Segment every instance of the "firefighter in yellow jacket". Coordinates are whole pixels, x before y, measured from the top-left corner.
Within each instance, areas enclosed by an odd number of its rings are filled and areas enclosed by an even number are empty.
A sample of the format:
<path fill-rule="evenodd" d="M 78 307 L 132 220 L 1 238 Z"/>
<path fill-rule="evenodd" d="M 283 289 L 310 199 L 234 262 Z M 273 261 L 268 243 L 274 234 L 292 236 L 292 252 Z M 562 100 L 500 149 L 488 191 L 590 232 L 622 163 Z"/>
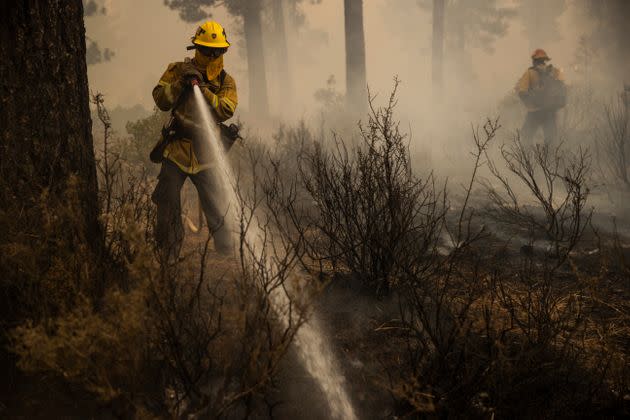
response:
<path fill-rule="evenodd" d="M 170 258 L 179 254 L 184 232 L 181 217 L 180 193 L 184 182 L 189 176 L 198 191 L 201 206 L 205 214 L 217 251 L 229 254 L 232 248 L 231 234 L 223 221 L 226 204 L 217 202 L 217 192 L 219 187 L 211 169 L 212 161 L 200 135 L 203 131 L 202 120 L 197 112 L 192 85 L 197 84 L 201 88 L 207 106 L 218 124 L 233 116 L 238 103 L 235 80 L 223 69 L 223 56 L 230 45 L 223 26 L 210 20 L 199 27 L 192 39 L 193 44 L 189 49 L 195 49 L 194 58 L 169 64 L 153 91 L 153 97 L 158 108 L 163 111 L 172 111 L 171 122 L 163 129 L 163 138 L 151 155 L 153 162 L 162 162 L 157 185 L 152 197 L 157 206 L 156 239 L 160 248 Z"/>
<path fill-rule="evenodd" d="M 533 64 L 524 74 L 518 82 L 516 87 L 516 91 L 528 112 L 520 134 L 524 144 L 530 144 L 537 130 L 542 127 L 546 144 L 550 146 L 557 138 L 557 111 L 566 106 L 566 87 L 562 71 L 547 63 L 551 59 L 543 49 L 537 49 L 531 56 Z"/>

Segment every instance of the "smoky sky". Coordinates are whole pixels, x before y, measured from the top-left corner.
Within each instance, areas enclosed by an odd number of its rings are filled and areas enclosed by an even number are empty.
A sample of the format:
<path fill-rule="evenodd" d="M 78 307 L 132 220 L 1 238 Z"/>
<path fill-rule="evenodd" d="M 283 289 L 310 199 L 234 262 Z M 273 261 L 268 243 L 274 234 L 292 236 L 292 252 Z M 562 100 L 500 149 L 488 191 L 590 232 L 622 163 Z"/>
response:
<path fill-rule="evenodd" d="M 414 132 L 421 132 L 438 121 L 448 123 L 455 117 L 464 127 L 488 114 L 494 113 L 500 100 L 511 93 L 517 80 L 530 64 L 531 42 L 522 20 L 517 16 L 511 19 L 505 35 L 492 43 L 491 51 L 472 42 L 466 45 L 464 57 L 455 58 L 453 42 L 447 42 L 445 50 L 445 87 L 439 98 L 433 97 L 431 82 L 431 13 L 416 0 L 364 0 L 364 18 L 367 64 L 367 78 L 371 91 L 381 98 L 390 91 L 393 77 L 397 75 L 402 82 L 399 97 L 398 114 L 404 124 L 409 124 Z M 197 24 L 181 22 L 177 13 L 163 6 L 160 0 L 106 0 L 107 15 L 86 18 L 87 35 L 115 52 L 113 60 L 89 67 L 90 90 L 104 93 L 110 107 L 141 105 L 150 110 L 153 106 L 151 91 L 168 64 L 191 55 L 185 50 Z M 288 29 L 289 64 L 293 99 L 289 107 L 277 85 L 284 82 L 274 77 L 274 60 L 267 60 L 266 66 L 272 115 L 290 122 L 300 118 L 308 119 L 320 111 L 314 95 L 333 75 L 339 94 L 345 91 L 345 74 L 343 0 L 325 0 L 318 4 L 305 1 L 301 7 L 306 18 L 303 26 Z M 539 35 L 539 39 L 549 39 L 538 46 L 547 50 L 555 65 L 564 69 L 569 83 L 575 77 L 572 66 L 579 37 L 589 30 L 587 20 L 569 7 L 559 18 L 553 33 Z M 257 71 L 247 68 L 239 20 L 228 15 L 222 7 L 212 11 L 213 17 L 226 27 L 232 46 L 225 59 L 226 70 L 235 77 L 239 90 L 239 107 L 246 109 L 248 101 L 247 71 Z M 499 0 L 496 4 L 501 7 L 517 7 L 517 0 Z M 273 27 L 263 25 L 263 33 L 272 31 Z"/>

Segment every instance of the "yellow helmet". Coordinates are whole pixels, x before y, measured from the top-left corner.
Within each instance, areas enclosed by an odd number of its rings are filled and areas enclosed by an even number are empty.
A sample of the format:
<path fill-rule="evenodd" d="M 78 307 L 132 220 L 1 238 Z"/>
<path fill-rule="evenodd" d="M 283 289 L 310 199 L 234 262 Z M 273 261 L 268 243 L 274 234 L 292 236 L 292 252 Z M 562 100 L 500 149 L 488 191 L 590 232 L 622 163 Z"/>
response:
<path fill-rule="evenodd" d="M 193 44 L 213 48 L 226 48 L 230 46 L 230 44 L 227 40 L 225 29 L 218 23 L 214 21 L 207 21 L 198 28 L 192 39 Z"/>

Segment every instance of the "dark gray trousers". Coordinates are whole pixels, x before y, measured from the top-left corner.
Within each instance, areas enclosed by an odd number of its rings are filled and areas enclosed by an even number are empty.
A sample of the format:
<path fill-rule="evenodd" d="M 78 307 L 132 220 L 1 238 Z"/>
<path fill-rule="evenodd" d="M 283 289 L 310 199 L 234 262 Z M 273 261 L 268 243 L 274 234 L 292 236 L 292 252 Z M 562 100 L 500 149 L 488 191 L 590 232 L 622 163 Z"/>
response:
<path fill-rule="evenodd" d="M 528 113 L 526 117 L 522 128 L 520 134 L 521 139 L 524 145 L 532 145 L 533 138 L 539 128 L 542 127 L 544 135 L 544 140 L 546 145 L 550 146 L 556 142 L 557 138 L 557 111 L 534 111 Z"/>
<path fill-rule="evenodd" d="M 224 223 L 225 209 L 217 205 L 216 197 L 220 191 L 215 179 L 210 170 L 205 170 L 193 175 L 186 174 L 173 163 L 168 160 L 164 160 L 158 178 L 158 183 L 152 195 L 152 200 L 157 206 L 157 219 L 155 229 L 155 235 L 157 243 L 160 249 L 167 258 L 178 258 L 184 235 L 184 230 L 181 215 L 181 190 L 186 178 L 190 177 L 198 192 L 201 206 L 205 215 L 209 229 L 213 237 L 216 250 L 222 253 L 230 253 L 232 249 L 232 235 Z"/>

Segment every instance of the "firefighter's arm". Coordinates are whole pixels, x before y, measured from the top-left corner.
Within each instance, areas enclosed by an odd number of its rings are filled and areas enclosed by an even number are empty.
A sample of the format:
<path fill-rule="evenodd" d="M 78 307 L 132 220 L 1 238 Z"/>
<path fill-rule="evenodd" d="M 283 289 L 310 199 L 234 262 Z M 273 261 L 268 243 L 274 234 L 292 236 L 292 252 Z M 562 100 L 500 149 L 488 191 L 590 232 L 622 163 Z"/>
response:
<path fill-rule="evenodd" d="M 171 110 L 181 93 L 184 87 L 181 79 L 178 75 L 176 64 L 172 63 L 168 67 L 153 90 L 153 98 L 158 108 L 163 111 Z"/>
<path fill-rule="evenodd" d="M 232 117 L 237 107 L 238 101 L 236 86 L 234 79 L 230 76 L 226 75 L 225 79 L 216 94 L 206 87 L 202 88 L 202 91 L 206 100 L 215 112 L 218 122 L 222 122 Z"/>
<path fill-rule="evenodd" d="M 532 83 L 532 78 L 530 70 L 527 70 L 525 74 L 521 78 L 517 84 L 516 91 L 519 97 L 525 106 L 530 110 L 535 108 L 534 99 L 534 95 Z"/>

